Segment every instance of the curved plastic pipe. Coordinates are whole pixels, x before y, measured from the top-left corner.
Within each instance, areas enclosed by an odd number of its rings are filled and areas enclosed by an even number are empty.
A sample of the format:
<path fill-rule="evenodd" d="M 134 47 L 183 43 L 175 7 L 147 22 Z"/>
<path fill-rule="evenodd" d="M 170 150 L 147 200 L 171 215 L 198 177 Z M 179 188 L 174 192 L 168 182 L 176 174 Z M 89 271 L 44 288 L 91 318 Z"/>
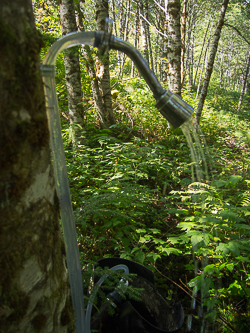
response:
<path fill-rule="evenodd" d="M 104 276 L 100 278 L 95 287 L 91 295 L 90 300 L 88 303 L 88 304 L 86 312 L 86 322 L 85 320 L 86 333 L 90 333 L 91 332 L 90 328 L 91 324 L 91 320 L 92 304 L 96 296 L 97 292 L 99 288 L 105 280 L 105 279 L 110 275 L 106 274 Z M 127 266 L 122 264 L 119 264 L 109 269 L 112 270 L 125 270 L 123 271 L 127 274 L 129 274 L 129 270 Z"/>
<path fill-rule="evenodd" d="M 76 333 L 84 333 L 85 321 L 83 292 L 82 281 L 82 270 L 80 265 L 80 261 L 74 220 L 69 188 L 67 172 L 64 151 L 63 142 L 61 134 L 61 128 L 55 84 L 55 65 L 58 54 L 65 49 L 79 44 L 94 45 L 95 36 L 95 32 L 83 32 L 81 33 L 73 33 L 63 37 L 53 44 L 47 53 L 44 59 L 41 68 L 41 73 L 43 78 L 46 104 L 47 114 L 50 133 L 50 140 L 57 193 L 60 202 L 61 218 L 64 236 L 68 271 L 71 290 L 72 301 L 76 319 Z"/>
<path fill-rule="evenodd" d="M 58 54 L 62 51 L 66 49 L 74 46 L 81 45 L 81 44 L 94 46 L 95 43 L 96 33 L 95 31 L 91 32 L 76 32 L 70 33 L 64 36 L 57 41 L 51 46 L 46 55 L 43 61 L 43 65 L 55 65 Z"/>

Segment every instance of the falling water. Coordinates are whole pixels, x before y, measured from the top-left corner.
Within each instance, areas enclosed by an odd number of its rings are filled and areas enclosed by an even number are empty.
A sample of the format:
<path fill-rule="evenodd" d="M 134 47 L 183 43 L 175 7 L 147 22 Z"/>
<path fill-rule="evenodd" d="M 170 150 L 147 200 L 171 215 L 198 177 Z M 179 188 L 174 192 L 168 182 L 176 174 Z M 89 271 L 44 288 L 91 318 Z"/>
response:
<path fill-rule="evenodd" d="M 189 146 L 192 160 L 192 181 L 202 182 L 202 180 L 208 181 L 208 169 L 206 161 L 205 153 L 207 149 L 207 148 L 204 137 L 200 128 L 198 129 L 199 136 L 194 126 L 193 125 L 191 120 L 186 121 L 181 127 L 184 135 L 185 135 L 187 142 Z M 201 139 L 203 141 L 200 141 L 200 137 Z"/>
<path fill-rule="evenodd" d="M 196 124 L 195 127 L 192 123 L 192 119 L 187 121 L 181 127 L 184 135 L 185 135 L 190 151 L 192 162 L 191 166 L 192 172 L 192 182 L 204 183 L 209 181 L 208 172 L 208 168 L 206 160 L 206 155 L 208 152 L 208 148 L 206 144 L 204 136 L 200 128 Z M 205 327 L 203 309 L 201 304 L 198 309 L 199 315 L 202 320 L 201 329 L 201 333 L 205 332 Z M 196 260 L 195 253 L 193 253 L 194 270 L 195 276 L 197 276 L 198 270 L 198 261 Z M 198 292 L 194 289 L 193 293 L 194 297 L 192 298 L 191 305 L 191 309 L 194 310 L 196 306 L 196 301 L 195 297 Z M 187 320 L 188 332 L 191 331 L 192 323 L 192 315 L 189 315 Z M 204 258 L 203 263 L 203 269 L 207 264 L 207 258 Z M 195 129 L 198 128 L 198 131 Z"/>

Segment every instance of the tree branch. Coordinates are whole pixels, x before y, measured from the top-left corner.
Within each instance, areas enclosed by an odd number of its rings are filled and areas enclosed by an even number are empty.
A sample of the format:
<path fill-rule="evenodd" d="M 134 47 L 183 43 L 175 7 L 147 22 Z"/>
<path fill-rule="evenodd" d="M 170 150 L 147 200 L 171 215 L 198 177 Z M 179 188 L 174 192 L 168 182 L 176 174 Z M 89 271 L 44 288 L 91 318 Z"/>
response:
<path fill-rule="evenodd" d="M 229 27 L 235 30 L 239 35 L 241 37 L 245 40 L 246 43 L 250 45 L 250 41 L 247 40 L 237 28 L 227 23 L 224 23 L 224 25 Z"/>

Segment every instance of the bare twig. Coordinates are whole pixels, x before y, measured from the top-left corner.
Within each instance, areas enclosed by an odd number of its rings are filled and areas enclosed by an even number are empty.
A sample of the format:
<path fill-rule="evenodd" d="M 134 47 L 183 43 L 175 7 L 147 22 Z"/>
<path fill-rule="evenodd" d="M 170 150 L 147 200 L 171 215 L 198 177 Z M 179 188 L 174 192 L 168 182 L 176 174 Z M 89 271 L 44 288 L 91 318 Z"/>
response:
<path fill-rule="evenodd" d="M 243 38 L 248 45 L 250 45 L 250 41 L 247 40 L 238 29 L 230 24 L 226 23 L 224 23 L 224 25 L 229 27 L 233 29 L 237 32 L 239 36 Z"/>
<path fill-rule="evenodd" d="M 153 266 L 159 274 L 163 275 L 162 276 L 170 281 L 181 289 L 188 295 L 192 298 L 194 298 L 200 303 L 199 299 L 198 301 L 197 298 L 192 295 L 181 286 L 174 281 L 169 278 L 166 276 L 156 268 L 156 266 L 152 264 Z"/>

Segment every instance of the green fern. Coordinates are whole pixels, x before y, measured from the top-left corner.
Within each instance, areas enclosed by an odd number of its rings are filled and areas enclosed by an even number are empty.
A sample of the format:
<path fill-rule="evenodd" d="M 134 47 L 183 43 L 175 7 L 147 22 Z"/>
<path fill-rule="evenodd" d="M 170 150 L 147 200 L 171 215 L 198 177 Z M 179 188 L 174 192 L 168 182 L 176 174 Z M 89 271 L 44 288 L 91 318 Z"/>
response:
<path fill-rule="evenodd" d="M 247 207 L 245 206 L 250 206 L 250 191 L 246 191 L 246 192 L 242 194 L 243 198 L 241 204 L 241 206 Z"/>

